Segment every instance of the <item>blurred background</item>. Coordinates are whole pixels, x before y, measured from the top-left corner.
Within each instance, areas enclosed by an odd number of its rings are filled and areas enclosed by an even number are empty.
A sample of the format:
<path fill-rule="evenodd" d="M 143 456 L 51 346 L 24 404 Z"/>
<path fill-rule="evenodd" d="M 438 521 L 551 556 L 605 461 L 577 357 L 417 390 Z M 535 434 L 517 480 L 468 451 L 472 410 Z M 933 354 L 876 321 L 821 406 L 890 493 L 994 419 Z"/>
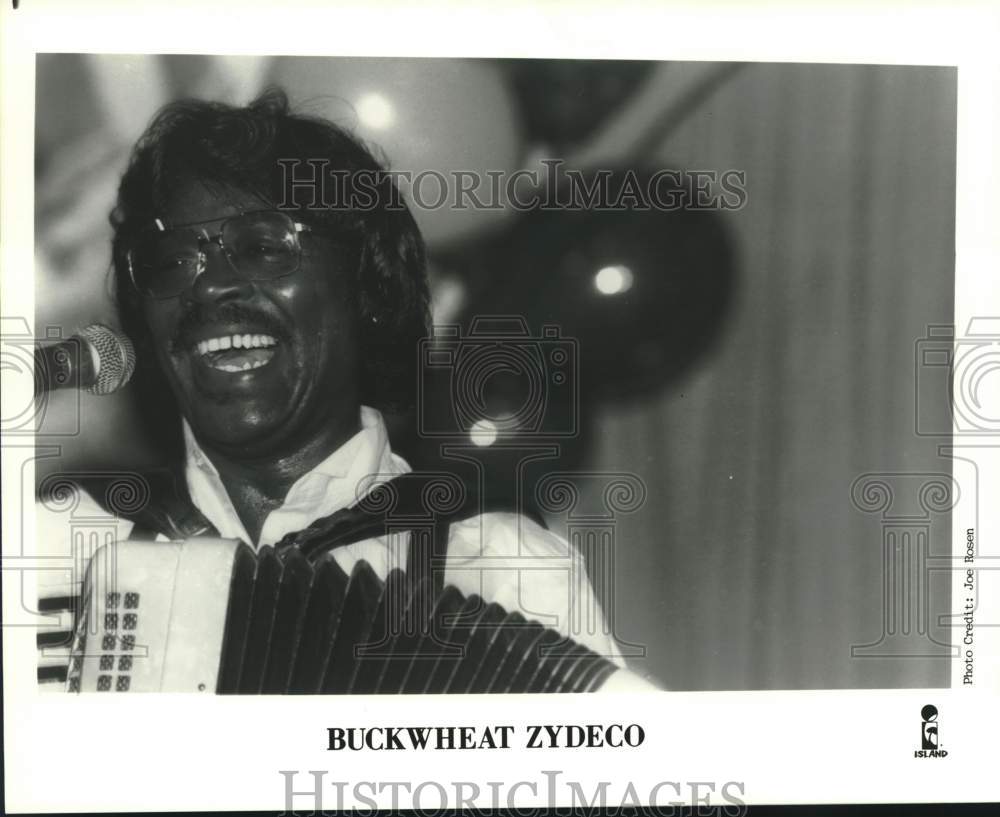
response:
<path fill-rule="evenodd" d="M 36 337 L 66 336 L 93 321 L 115 322 L 110 290 L 108 214 L 131 147 L 159 106 L 184 95 L 244 104 L 266 85 L 282 84 L 297 109 L 330 118 L 358 133 L 395 169 L 515 173 L 556 157 L 570 168 L 647 176 L 659 169 L 745 172 L 746 202 L 737 210 L 613 211 L 415 210 L 430 250 L 435 323 L 486 332 L 478 315 L 521 315 L 529 332 L 525 362 L 496 367 L 477 408 L 501 425 L 522 407 L 535 362 L 549 379 L 557 346 L 571 388 L 549 394 L 538 425 L 495 436 L 496 424 L 469 431 L 454 414 L 453 368 L 429 373 L 430 387 L 415 415 L 389 418 L 396 447 L 418 465 L 477 469 L 500 505 L 515 493 L 557 531 L 583 537 L 591 575 L 629 660 L 674 689 L 727 689 L 945 686 L 949 663 L 939 657 L 852 656 L 851 646 L 879 642 L 884 626 L 885 513 L 864 513 L 851 501 L 854 481 L 868 473 L 950 474 L 952 466 L 936 452 L 941 439 L 914 433 L 915 397 L 946 418 L 946 389 L 920 396 L 915 346 L 932 325 L 953 322 L 956 71 L 934 67 L 619 62 L 615 61 L 369 59 L 39 54 L 36 89 Z M 109 398 L 57 392 L 46 399 L 37 443 L 59 445 L 59 454 L 38 460 L 37 475 L 142 465 L 150 456 L 125 392 Z M 927 515 L 931 552 L 949 551 L 948 508 Z M 944 583 L 922 601 L 936 639 L 949 639 L 934 623 L 951 601 Z M 567 472 L 577 503 L 552 502 L 552 473 Z M 608 484 L 627 482 L 637 498 L 608 501 Z M 433 425 L 443 437 L 419 436 Z"/>

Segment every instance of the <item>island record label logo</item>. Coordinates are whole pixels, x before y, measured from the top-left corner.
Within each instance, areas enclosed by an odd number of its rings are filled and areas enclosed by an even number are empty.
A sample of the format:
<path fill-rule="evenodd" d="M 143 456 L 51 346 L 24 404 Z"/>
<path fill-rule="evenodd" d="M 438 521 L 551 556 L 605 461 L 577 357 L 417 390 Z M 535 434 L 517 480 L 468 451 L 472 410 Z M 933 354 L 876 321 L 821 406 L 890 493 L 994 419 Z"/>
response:
<path fill-rule="evenodd" d="M 948 751 L 940 749 L 938 719 L 938 710 L 934 705 L 928 704 L 921 709 L 921 749 L 914 751 L 914 758 L 937 757 L 947 757 Z"/>

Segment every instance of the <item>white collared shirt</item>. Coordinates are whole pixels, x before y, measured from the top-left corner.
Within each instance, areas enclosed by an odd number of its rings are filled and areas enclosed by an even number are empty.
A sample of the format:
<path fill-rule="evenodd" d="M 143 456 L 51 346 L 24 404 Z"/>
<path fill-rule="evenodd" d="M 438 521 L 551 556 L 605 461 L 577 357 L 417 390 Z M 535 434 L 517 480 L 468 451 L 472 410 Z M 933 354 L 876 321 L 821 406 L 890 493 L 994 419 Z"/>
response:
<path fill-rule="evenodd" d="M 605 617 L 595 596 L 581 555 L 566 541 L 525 516 L 512 513 L 486 513 L 451 524 L 444 581 L 468 596 L 473 594 L 534 619 L 624 665 L 607 628 Z M 241 539 L 258 547 L 279 541 L 284 535 L 304 528 L 316 520 L 353 505 L 376 485 L 411 470 L 406 462 L 391 451 L 387 431 L 379 411 L 365 407 L 361 409 L 361 430 L 292 486 L 281 506 L 268 514 L 257 542 L 252 543 L 213 464 L 201 450 L 186 423 L 184 428 L 187 453 L 185 477 L 192 502 L 225 538 Z M 129 520 L 112 516 L 82 490 L 74 502 L 36 503 L 38 557 L 51 559 L 52 570 L 39 571 L 39 598 L 78 594 L 82 575 L 78 566 L 68 569 L 59 565 L 74 564 L 74 546 L 93 529 L 101 542 L 126 540 L 133 526 Z M 337 548 L 332 555 L 348 575 L 356 561 L 365 559 L 383 579 L 392 567 L 405 567 L 407 542 L 400 535 L 373 538 Z M 57 666 L 68 661 L 68 649 L 53 649 L 41 661 L 40 666 Z M 68 626 L 64 615 L 39 631 L 54 631 Z"/>
<path fill-rule="evenodd" d="M 361 408 L 361 429 L 328 457 L 296 481 L 289 490 L 282 505 L 268 514 L 256 543 L 247 533 L 214 466 L 199 446 L 188 424 L 184 421 L 184 436 L 187 454 L 185 476 L 190 495 L 195 505 L 215 527 L 223 538 L 238 538 L 257 547 L 276 543 L 288 533 L 302 530 L 315 520 L 354 505 L 375 485 L 411 470 L 407 463 L 391 452 L 387 431 L 379 411 L 366 407 Z"/>

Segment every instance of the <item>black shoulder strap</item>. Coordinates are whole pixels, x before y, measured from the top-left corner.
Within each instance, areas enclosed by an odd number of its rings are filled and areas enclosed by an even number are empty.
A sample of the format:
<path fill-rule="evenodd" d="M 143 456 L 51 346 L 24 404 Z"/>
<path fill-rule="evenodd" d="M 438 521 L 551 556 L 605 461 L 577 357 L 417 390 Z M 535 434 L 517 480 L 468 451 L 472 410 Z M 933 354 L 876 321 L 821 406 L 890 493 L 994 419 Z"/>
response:
<path fill-rule="evenodd" d="M 65 472 L 58 475 L 61 479 L 80 485 L 107 513 L 134 522 L 129 539 L 153 539 L 160 533 L 171 539 L 184 539 L 199 535 L 218 536 L 218 532 L 194 505 L 189 496 L 183 475 L 165 467 L 141 471 L 101 472 Z"/>
<path fill-rule="evenodd" d="M 377 486 L 360 500 L 358 504 L 317 520 L 305 529 L 287 535 L 274 546 L 276 550 L 295 546 L 312 562 L 336 548 L 394 533 L 410 533 L 406 569 L 411 581 L 417 582 L 427 577 L 438 591 L 443 587 L 450 524 L 482 513 L 477 493 L 460 484 L 450 486 L 442 480 L 441 474 L 425 474 L 417 472 L 402 475 Z"/>
<path fill-rule="evenodd" d="M 378 485 L 354 506 L 316 520 L 305 529 L 288 534 L 275 544 L 275 550 L 297 546 L 307 558 L 314 561 L 336 548 L 393 533 L 410 533 L 406 567 L 415 583 L 426 576 L 438 590 L 443 584 L 450 524 L 483 513 L 478 493 L 455 477 L 434 473 L 415 472 L 402 475 Z M 128 506 L 106 499 L 114 493 L 85 479 L 77 480 L 108 510 L 135 523 L 130 539 L 154 539 L 160 534 L 175 540 L 199 536 L 219 536 L 218 532 L 192 502 L 182 475 L 165 468 L 141 473 L 140 482 L 148 494 L 144 502 L 135 502 Z"/>
<path fill-rule="evenodd" d="M 174 541 L 198 536 L 219 536 L 218 531 L 196 507 L 190 497 L 184 477 L 172 471 L 164 470 L 145 474 L 151 490 L 150 501 L 140 510 L 130 516 L 135 525 L 129 539 L 155 539 L 159 533 Z"/>

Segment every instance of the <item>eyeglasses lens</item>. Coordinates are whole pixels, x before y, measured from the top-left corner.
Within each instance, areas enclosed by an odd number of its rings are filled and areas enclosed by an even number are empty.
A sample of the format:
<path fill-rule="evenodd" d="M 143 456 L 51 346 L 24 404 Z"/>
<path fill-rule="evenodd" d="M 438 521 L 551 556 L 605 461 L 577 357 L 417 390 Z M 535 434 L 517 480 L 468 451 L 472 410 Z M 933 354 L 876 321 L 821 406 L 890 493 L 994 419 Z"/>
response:
<path fill-rule="evenodd" d="M 286 217 L 278 213 L 261 213 L 249 215 L 227 221 L 223 233 L 223 243 L 237 269 L 245 276 L 254 280 L 266 280 L 283 276 L 295 270 L 299 257 L 299 243 L 294 224 Z"/>
<path fill-rule="evenodd" d="M 270 280 L 295 272 L 299 262 L 300 247 L 294 223 L 285 214 L 266 212 L 243 215 L 229 219 L 222 225 L 221 242 L 232 269 L 246 280 Z M 185 227 L 171 230 L 149 233 L 139 241 L 133 253 L 133 272 L 138 288 L 156 297 L 171 297 L 180 293 L 194 282 L 202 268 L 204 247 L 209 240 L 204 232 Z"/>

